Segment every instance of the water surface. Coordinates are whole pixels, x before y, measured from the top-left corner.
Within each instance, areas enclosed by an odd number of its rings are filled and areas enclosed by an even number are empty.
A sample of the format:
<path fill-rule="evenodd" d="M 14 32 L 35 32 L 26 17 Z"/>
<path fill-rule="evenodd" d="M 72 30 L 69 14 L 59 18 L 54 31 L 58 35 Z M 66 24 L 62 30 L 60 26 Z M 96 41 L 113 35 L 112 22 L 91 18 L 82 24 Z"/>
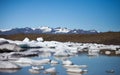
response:
<path fill-rule="evenodd" d="M 60 63 L 56 65 L 47 64 L 43 66 L 45 66 L 45 68 L 54 67 L 56 68 L 57 72 L 56 74 L 44 74 L 42 69 L 40 72 L 40 74 L 32 74 L 27 70 L 31 68 L 31 66 L 23 67 L 22 69 L 15 72 L 16 71 L 12 70 L 13 72 L 14 73 L 0 72 L 0 75 L 70 75 L 66 72 L 66 68 L 63 67 L 61 59 L 62 60 L 68 59 L 71 60 L 74 64 L 79 65 L 86 65 L 89 67 L 87 68 L 82 68 L 88 70 L 88 72 L 84 74 L 81 75 L 120 75 L 120 57 L 118 56 L 109 56 L 105 55 L 93 56 L 88 56 L 87 53 L 81 53 L 75 56 L 67 57 L 61 57 L 57 58 L 59 57 L 49 56 L 45 55 L 45 57 L 43 56 L 36 57 L 32 57 L 32 59 L 37 59 L 37 60 L 39 59 L 48 58 L 56 60 Z M 116 71 L 113 73 L 107 73 L 106 70 L 110 70 L 112 69 Z M 74 74 L 72 75 L 77 75 L 75 74 Z M 80 75 L 79 73 L 78 75 Z"/>

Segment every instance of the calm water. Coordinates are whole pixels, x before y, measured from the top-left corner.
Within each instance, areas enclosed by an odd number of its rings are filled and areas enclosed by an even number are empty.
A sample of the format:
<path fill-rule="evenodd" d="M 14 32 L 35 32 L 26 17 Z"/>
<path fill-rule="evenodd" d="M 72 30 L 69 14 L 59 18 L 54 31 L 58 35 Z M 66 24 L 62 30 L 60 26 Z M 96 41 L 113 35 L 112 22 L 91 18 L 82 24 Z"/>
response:
<path fill-rule="evenodd" d="M 52 66 L 53 68 L 53 66 L 56 67 L 57 71 L 57 74 L 54 75 L 68 75 L 65 68 L 61 65 L 61 60 L 63 59 L 67 59 L 71 60 L 74 64 L 79 65 L 80 65 L 84 64 L 88 66 L 88 68 L 83 68 L 88 70 L 88 73 L 84 74 L 81 75 L 120 75 L 120 57 L 118 56 L 110 56 L 102 55 L 91 57 L 87 56 L 87 54 L 83 53 L 84 54 L 79 54 L 76 56 L 71 57 L 67 58 L 56 58 L 52 56 L 44 57 L 34 57 L 31 59 L 37 59 L 48 58 L 58 60 L 60 64 L 54 65 L 49 64 L 45 65 L 44 64 L 45 68 L 48 68 Z M 40 72 L 40 74 L 32 74 L 27 70 L 31 68 L 31 66 L 26 66 L 28 67 L 24 67 L 20 70 L 16 72 L 12 73 L 8 73 L 0 72 L 0 75 L 52 75 L 50 74 L 44 74 L 42 69 Z M 113 69 L 116 71 L 113 73 L 106 73 L 106 70 L 110 70 Z M 72 74 L 75 75 L 77 74 Z"/>

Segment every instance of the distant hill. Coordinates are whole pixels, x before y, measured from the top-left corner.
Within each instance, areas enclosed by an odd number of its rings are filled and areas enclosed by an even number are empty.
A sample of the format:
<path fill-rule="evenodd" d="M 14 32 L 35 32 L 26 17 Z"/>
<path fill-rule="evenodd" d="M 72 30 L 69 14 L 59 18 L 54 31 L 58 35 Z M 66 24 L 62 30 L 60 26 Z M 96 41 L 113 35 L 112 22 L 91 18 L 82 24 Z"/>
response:
<path fill-rule="evenodd" d="M 94 34 L 99 33 L 95 30 L 89 30 L 75 29 L 70 30 L 72 29 L 70 29 L 58 27 L 56 28 L 45 27 L 33 28 L 26 27 L 24 28 L 15 28 L 7 30 L 0 30 L 0 35 L 6 35 L 19 34 Z"/>
<path fill-rule="evenodd" d="M 7 35 L 0 35 L 1 38 L 4 38 L 14 40 L 22 40 L 26 37 L 27 37 L 32 40 L 36 40 L 37 37 L 43 37 L 45 41 L 54 41 L 69 42 L 67 41 L 71 42 L 75 42 L 88 43 L 96 43 L 105 44 L 109 44 L 120 45 L 120 32 L 104 32 L 106 33 L 91 34 L 21 34 Z"/>

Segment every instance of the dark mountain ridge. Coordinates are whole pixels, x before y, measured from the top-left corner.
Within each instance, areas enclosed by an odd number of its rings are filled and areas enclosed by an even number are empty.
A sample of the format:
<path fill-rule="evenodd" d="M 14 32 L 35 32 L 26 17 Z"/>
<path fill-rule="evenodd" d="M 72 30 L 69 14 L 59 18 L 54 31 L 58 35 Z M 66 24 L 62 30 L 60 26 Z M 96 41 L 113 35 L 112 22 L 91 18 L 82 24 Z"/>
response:
<path fill-rule="evenodd" d="M 26 27 L 24 28 L 15 28 L 8 30 L 3 30 L 5 31 L 0 30 L 0 35 L 7 35 L 20 34 L 97 34 L 98 32 L 99 31 L 93 30 L 89 30 L 75 29 L 72 30 L 70 29 L 58 27 L 56 28 L 45 27 L 33 28 Z"/>

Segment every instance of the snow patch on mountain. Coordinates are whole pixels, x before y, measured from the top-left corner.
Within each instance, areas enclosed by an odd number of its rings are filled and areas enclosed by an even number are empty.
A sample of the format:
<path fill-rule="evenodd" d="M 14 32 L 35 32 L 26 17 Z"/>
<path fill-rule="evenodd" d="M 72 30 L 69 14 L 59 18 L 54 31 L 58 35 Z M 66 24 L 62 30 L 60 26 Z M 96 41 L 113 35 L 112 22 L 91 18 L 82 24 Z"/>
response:
<path fill-rule="evenodd" d="M 45 26 L 44 28 L 44 26 L 39 28 L 39 29 L 43 31 L 41 32 L 51 32 L 53 30 L 50 28 Z"/>
<path fill-rule="evenodd" d="M 58 27 L 58 28 L 53 29 L 57 32 L 54 33 L 67 33 L 71 30 L 70 29 Z"/>

